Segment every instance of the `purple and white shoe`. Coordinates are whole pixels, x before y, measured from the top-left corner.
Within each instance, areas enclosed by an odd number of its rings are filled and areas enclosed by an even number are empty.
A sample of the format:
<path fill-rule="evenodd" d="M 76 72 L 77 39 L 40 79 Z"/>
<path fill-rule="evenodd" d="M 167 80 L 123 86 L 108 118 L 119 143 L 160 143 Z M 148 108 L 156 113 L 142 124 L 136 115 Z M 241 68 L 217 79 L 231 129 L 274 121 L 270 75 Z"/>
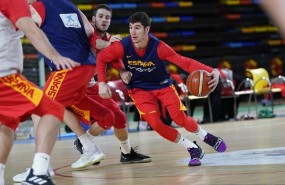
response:
<path fill-rule="evenodd" d="M 225 152 L 227 148 L 227 147 L 224 141 L 219 137 L 217 137 L 209 133 L 205 136 L 204 141 L 204 142 L 213 147 L 213 149 L 217 151 L 218 152 Z"/>
<path fill-rule="evenodd" d="M 201 164 L 200 158 L 201 159 L 202 159 L 205 153 L 204 152 L 202 149 L 202 148 L 199 147 L 199 144 L 198 146 L 195 140 L 194 143 L 195 144 L 196 144 L 198 148 L 189 148 L 187 149 L 190 154 L 191 159 L 188 164 L 188 166 L 200 166 Z"/>

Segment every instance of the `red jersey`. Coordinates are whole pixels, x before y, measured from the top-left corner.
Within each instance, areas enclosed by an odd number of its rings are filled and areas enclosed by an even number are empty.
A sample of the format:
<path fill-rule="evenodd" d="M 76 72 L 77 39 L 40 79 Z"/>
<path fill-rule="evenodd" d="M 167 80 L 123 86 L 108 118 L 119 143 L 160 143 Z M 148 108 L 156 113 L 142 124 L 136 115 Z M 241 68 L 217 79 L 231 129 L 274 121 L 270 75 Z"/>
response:
<path fill-rule="evenodd" d="M 97 28 L 94 28 L 94 32 L 91 38 L 90 37 L 90 42 L 92 49 L 92 50 L 96 55 L 102 50 L 99 50 L 96 46 L 96 41 L 97 39 L 101 39 L 105 41 L 109 41 L 111 39 L 111 35 L 107 32 L 105 32 L 104 36 L 101 38 L 98 33 L 96 29 Z M 118 70 L 124 66 L 121 59 L 114 59 L 111 65 L 112 65 L 112 67 Z"/>

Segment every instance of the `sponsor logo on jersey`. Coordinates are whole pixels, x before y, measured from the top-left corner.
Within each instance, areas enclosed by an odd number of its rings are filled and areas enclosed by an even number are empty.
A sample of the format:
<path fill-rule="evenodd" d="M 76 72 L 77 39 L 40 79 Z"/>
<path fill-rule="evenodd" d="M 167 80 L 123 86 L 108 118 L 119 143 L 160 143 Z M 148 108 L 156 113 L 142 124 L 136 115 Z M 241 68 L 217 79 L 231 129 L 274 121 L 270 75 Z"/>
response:
<path fill-rule="evenodd" d="M 68 14 L 59 14 L 61 19 L 65 26 L 66 27 L 77 28 L 81 28 L 81 25 L 79 21 L 78 17 L 76 13 L 70 13 Z"/>

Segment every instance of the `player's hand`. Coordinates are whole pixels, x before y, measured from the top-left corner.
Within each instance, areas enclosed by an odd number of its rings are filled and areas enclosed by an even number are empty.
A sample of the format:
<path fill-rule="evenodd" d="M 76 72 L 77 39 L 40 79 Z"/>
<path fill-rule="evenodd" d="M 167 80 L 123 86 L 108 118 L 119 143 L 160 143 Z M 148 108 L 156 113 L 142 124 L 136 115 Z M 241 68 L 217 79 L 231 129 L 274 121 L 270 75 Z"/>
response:
<path fill-rule="evenodd" d="M 110 98 L 112 97 L 112 93 L 110 87 L 104 82 L 100 82 L 99 85 L 99 91 L 98 93 L 101 98 L 106 99 Z"/>
<path fill-rule="evenodd" d="M 111 36 L 110 41 L 108 42 L 112 43 L 117 41 L 121 41 L 122 39 L 122 37 L 118 34 L 116 35 Z"/>
<path fill-rule="evenodd" d="M 52 60 L 53 64 L 54 63 L 56 67 L 56 69 L 60 70 L 61 69 L 66 69 L 73 70 L 71 69 L 77 66 L 80 66 L 80 63 L 74 61 L 70 59 L 59 55 L 59 56 L 54 57 Z"/>
<path fill-rule="evenodd" d="M 219 75 L 220 75 L 218 71 L 219 70 L 214 69 L 210 74 L 209 72 L 209 77 L 210 75 L 212 79 L 208 82 L 209 86 L 212 90 L 210 91 L 212 92 L 214 91 L 219 81 Z"/>
<path fill-rule="evenodd" d="M 131 72 L 124 69 L 120 69 L 120 77 L 124 83 L 129 84 L 130 80 L 131 82 L 132 73 Z"/>

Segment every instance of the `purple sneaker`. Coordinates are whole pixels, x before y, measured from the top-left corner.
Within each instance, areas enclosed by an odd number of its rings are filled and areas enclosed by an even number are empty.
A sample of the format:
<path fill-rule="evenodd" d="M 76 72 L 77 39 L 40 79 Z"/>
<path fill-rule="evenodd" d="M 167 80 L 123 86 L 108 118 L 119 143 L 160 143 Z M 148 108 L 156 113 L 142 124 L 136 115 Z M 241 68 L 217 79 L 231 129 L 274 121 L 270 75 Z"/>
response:
<path fill-rule="evenodd" d="M 227 148 L 227 147 L 224 141 L 219 137 L 217 137 L 209 133 L 205 136 L 204 141 L 204 142 L 213 147 L 215 151 L 216 150 L 218 152 L 225 152 Z"/>
<path fill-rule="evenodd" d="M 196 141 L 194 141 L 194 145 L 195 143 L 198 147 L 199 148 L 189 148 L 187 149 L 190 154 L 191 158 L 191 159 L 188 164 L 188 166 L 200 166 L 201 164 L 200 159 L 202 159 L 204 155 L 204 150 L 203 152 L 202 148 L 199 147 L 200 146 L 196 144 Z"/>

